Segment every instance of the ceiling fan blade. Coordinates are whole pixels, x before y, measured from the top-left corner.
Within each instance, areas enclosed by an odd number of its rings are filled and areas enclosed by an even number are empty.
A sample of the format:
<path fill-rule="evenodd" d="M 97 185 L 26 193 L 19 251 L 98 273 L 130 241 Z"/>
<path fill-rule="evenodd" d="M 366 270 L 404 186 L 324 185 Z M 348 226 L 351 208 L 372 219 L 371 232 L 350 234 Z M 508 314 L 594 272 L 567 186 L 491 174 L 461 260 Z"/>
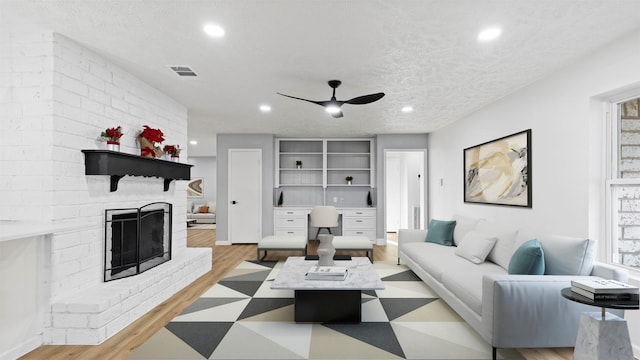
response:
<path fill-rule="evenodd" d="M 301 98 L 288 95 L 280 93 L 276 93 L 278 94 L 287 97 L 299 100 L 305 101 L 319 105 L 324 106 L 326 105 L 324 104 L 329 102 L 327 101 L 315 101 Z"/>
<path fill-rule="evenodd" d="M 376 101 L 380 99 L 385 96 L 385 94 L 381 92 L 382 93 L 378 93 L 361 96 L 345 101 L 343 102 L 345 103 L 358 105 L 371 103 Z"/>
<path fill-rule="evenodd" d="M 342 111 L 338 111 L 340 112 L 332 113 L 331 115 L 332 117 L 337 118 L 342 118 L 343 116 L 343 115 Z"/>

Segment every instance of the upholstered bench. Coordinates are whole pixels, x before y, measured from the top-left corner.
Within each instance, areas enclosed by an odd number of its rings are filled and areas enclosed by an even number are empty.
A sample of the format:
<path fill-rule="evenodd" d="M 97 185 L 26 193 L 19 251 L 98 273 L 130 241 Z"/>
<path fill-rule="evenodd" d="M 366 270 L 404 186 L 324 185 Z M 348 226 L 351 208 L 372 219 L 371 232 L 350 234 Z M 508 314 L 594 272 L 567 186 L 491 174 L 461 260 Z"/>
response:
<path fill-rule="evenodd" d="M 267 236 L 260 240 L 259 241 L 257 247 L 257 261 L 260 262 L 266 257 L 269 250 L 288 251 L 303 251 L 305 256 L 307 253 L 307 239 L 305 236 L 295 235 L 275 235 L 271 236 Z M 264 255 L 260 259 L 260 251 L 264 251 Z"/>
<path fill-rule="evenodd" d="M 336 250 L 353 251 L 365 251 L 367 256 L 373 264 L 374 261 L 373 246 L 371 241 L 367 237 L 363 236 L 335 236 L 332 241 L 333 245 Z"/>

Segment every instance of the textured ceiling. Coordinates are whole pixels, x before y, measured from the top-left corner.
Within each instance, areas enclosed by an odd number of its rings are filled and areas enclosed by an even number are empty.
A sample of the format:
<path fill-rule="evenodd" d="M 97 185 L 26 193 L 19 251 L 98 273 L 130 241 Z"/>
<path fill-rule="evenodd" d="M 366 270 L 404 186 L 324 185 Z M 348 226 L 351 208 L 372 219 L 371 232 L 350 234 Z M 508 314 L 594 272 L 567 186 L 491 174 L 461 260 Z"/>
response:
<path fill-rule="evenodd" d="M 640 0 L 503 0 L 499 1 L 477 0 L 233 0 L 211 1 L 145 0 L 58 1 L 0 0 L 0 21 L 17 24 L 34 24 L 60 33 L 93 49 L 188 107 L 189 111 L 189 136 L 201 142 L 189 149 L 191 155 L 212 155 L 215 133 L 273 133 L 280 136 L 361 136 L 382 133 L 427 133 L 452 122 L 572 62 L 640 26 Z M 339 101 L 374 92 L 386 92 L 383 100 L 367 105 L 344 105 L 342 119 L 331 118 L 320 106 L 279 96 L 276 92 L 316 100 L 329 100 L 332 91 L 325 81 L 338 78 L 344 82 L 336 91 Z M 475 39 L 479 30 L 492 25 L 502 26 L 504 35 L 492 43 L 480 43 Z M 210 39 L 201 30 L 206 21 L 221 24 L 227 31 L 223 39 Z M 199 76 L 195 78 L 179 78 L 166 65 L 190 65 Z M 258 105 L 270 104 L 273 110 L 267 114 L 259 112 Z M 416 110 L 408 115 L 399 110 L 407 104 Z"/>

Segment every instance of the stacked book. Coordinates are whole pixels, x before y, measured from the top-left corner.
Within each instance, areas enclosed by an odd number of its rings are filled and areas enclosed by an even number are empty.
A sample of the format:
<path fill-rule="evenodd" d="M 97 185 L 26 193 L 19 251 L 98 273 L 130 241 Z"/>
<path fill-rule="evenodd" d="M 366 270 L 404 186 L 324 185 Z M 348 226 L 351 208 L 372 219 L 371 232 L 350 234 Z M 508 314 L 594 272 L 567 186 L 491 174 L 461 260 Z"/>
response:
<path fill-rule="evenodd" d="M 628 284 L 613 280 L 595 279 L 587 279 L 583 280 L 571 280 L 571 290 L 576 293 L 594 301 L 608 301 L 619 304 L 637 305 L 639 302 L 639 288 Z"/>
<path fill-rule="evenodd" d="M 340 281 L 345 279 L 347 275 L 348 271 L 346 267 L 336 266 L 314 266 L 306 273 L 305 278 L 308 280 L 327 280 Z"/>

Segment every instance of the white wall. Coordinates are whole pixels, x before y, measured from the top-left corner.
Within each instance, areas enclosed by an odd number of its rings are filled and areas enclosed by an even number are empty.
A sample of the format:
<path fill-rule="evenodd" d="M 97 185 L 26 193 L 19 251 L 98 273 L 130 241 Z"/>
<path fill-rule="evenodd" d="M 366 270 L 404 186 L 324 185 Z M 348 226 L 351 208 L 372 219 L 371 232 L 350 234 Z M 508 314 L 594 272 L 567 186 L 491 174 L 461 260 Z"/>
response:
<path fill-rule="evenodd" d="M 599 239 L 603 238 L 604 216 L 602 198 L 604 191 L 603 173 L 604 147 L 602 106 L 598 95 L 640 82 L 640 31 L 635 31 L 576 63 L 506 97 L 485 108 L 430 135 L 429 178 L 430 199 L 429 206 L 431 218 L 448 218 L 454 213 L 481 217 L 498 222 L 531 229 L 538 233 L 552 233 Z M 462 149 L 529 128 L 532 128 L 532 164 L 531 175 L 533 194 L 533 205 L 532 209 L 500 206 L 468 204 L 463 202 L 462 174 Z M 640 350 L 640 319 L 636 317 L 629 322 L 636 357 Z"/>
<path fill-rule="evenodd" d="M 210 202 L 216 202 L 216 190 L 217 164 L 216 157 L 210 156 L 204 156 L 202 157 L 189 157 L 187 163 L 194 165 L 191 169 L 191 178 L 202 178 L 204 186 L 203 197 L 201 198 L 194 197 L 188 199 L 194 201 L 194 203 L 198 204 Z"/>

